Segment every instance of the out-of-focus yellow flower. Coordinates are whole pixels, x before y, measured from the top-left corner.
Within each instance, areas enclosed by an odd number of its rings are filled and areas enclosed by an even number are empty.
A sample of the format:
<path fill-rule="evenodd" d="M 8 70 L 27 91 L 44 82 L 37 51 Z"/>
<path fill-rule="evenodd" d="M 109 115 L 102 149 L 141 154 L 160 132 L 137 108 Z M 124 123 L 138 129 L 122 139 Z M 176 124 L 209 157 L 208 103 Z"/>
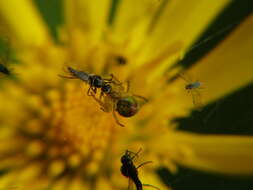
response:
<path fill-rule="evenodd" d="M 134 151 L 142 147 L 143 151 L 139 160 L 152 160 L 154 164 L 147 165 L 140 170 L 139 176 L 142 182 L 152 184 L 162 189 L 167 189 L 153 171 L 162 164 L 175 172 L 177 164 L 205 170 L 231 174 L 252 174 L 253 146 L 253 137 L 199 135 L 177 131 L 172 122 L 168 125 L 175 117 L 187 116 L 193 108 L 192 101 L 184 90 L 185 83 L 180 78 L 170 85 L 166 84 L 167 69 L 189 48 L 191 44 L 212 20 L 230 1 L 226 0 L 212 1 L 198 0 L 182 1 L 134 0 L 120 0 L 112 26 L 107 23 L 110 12 L 111 1 L 107 0 L 74 1 L 64 0 L 65 24 L 59 31 L 61 45 L 54 44 L 45 25 L 31 1 L 27 0 L 0 1 L 1 21 L 7 26 L 9 38 L 17 50 L 17 55 L 23 63 L 15 68 L 19 81 L 3 81 L 0 93 L 0 120 L 1 124 L 0 143 L 0 168 L 3 173 L 0 179 L 0 187 L 17 187 L 21 189 L 76 189 L 127 189 L 127 181 L 120 173 L 120 158 L 127 148 Z M 226 40 L 186 73 L 204 82 L 206 87 L 203 96 L 203 104 L 209 103 L 236 90 L 252 81 L 253 38 L 252 31 L 253 17 L 249 16 Z M 89 86 L 77 81 L 65 80 L 57 76 L 66 64 L 73 67 L 98 74 L 114 73 L 121 81 L 131 80 L 131 91 L 149 98 L 149 103 L 143 106 L 138 114 L 131 118 L 119 118 L 127 126 L 123 128 L 116 125 L 112 115 L 101 111 L 98 104 L 85 94 Z M 119 56 L 124 57 L 126 64 L 120 65 L 116 61 Z"/>

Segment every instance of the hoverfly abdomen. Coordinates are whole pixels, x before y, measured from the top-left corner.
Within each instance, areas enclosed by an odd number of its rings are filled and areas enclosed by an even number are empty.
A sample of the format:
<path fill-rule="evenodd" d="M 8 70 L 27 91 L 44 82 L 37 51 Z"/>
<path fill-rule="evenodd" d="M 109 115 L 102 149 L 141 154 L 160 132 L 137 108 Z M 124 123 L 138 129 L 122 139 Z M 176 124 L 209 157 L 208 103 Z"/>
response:
<path fill-rule="evenodd" d="M 87 83 L 89 80 L 90 75 L 88 73 L 81 71 L 76 70 L 70 67 L 67 67 L 67 68 L 71 75 Z"/>

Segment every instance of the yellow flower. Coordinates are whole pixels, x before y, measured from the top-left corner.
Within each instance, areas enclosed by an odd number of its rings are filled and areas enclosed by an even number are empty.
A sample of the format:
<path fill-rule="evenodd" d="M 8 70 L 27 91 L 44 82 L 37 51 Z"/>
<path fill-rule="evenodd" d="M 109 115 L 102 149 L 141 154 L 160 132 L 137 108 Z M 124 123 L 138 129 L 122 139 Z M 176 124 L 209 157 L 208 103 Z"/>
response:
<path fill-rule="evenodd" d="M 253 137 L 222 135 L 199 135 L 176 130 L 172 119 L 188 116 L 193 108 L 192 100 L 184 89 L 185 83 L 180 78 L 167 85 L 166 80 L 182 70 L 182 67 L 167 71 L 187 50 L 193 42 L 224 7 L 230 2 L 229 0 L 209 1 L 194 0 L 190 1 L 126 0 L 118 1 L 117 11 L 110 13 L 111 1 L 107 0 L 74 1 L 64 0 L 65 25 L 59 29 L 60 43 L 56 44 L 49 35 L 49 31 L 32 2 L 28 0 L 0 1 L 0 8 L 2 27 L 7 32 L 12 44 L 17 50 L 17 55 L 22 63 L 15 68 L 19 81 L 6 80 L 2 82 L 0 94 L 0 120 L 1 124 L 0 143 L 0 166 L 1 172 L 0 187 L 16 187 L 20 189 L 76 189 L 127 189 L 127 180 L 120 173 L 120 158 L 126 149 L 137 151 L 140 147 L 144 150 L 139 157 L 139 162 L 152 160 L 153 164 L 147 165 L 138 171 L 141 182 L 154 185 L 164 190 L 169 188 L 164 186 L 154 171 L 160 165 L 166 166 L 174 173 L 178 164 L 198 169 L 229 174 L 252 174 L 253 170 Z M 251 15 L 221 44 L 185 73 L 201 81 L 206 85 L 203 95 L 203 106 L 252 82 L 252 57 L 253 38 L 252 31 L 253 18 Z M 65 65 L 105 76 L 112 73 L 122 81 L 131 80 L 131 91 L 148 98 L 149 102 L 141 108 L 136 116 L 129 118 L 119 118 L 126 128 L 118 127 L 112 115 L 101 111 L 99 105 L 92 98 L 86 95 L 88 86 L 77 80 L 62 79 L 57 75 L 63 73 L 62 69 Z M 120 57 L 122 65 L 117 62 Z"/>

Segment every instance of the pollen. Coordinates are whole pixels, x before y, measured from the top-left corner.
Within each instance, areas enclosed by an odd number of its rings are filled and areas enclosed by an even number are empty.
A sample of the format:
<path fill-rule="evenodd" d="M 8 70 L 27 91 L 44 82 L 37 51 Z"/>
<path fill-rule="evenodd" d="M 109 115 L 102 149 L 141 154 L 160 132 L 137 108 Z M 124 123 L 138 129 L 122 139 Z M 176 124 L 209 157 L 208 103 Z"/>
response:
<path fill-rule="evenodd" d="M 51 128 L 47 133 L 49 148 L 49 156 L 55 158 L 62 158 L 50 164 L 50 175 L 58 175 L 66 170 L 66 169 L 81 166 L 85 160 L 85 165 L 88 174 L 90 172 L 90 168 L 99 168 L 100 163 L 103 158 L 105 149 L 110 141 L 110 134 L 108 137 L 108 132 L 112 131 L 111 128 L 115 127 L 111 115 L 103 112 L 95 101 L 86 94 L 88 87 L 79 83 L 67 82 L 66 83 L 63 88 L 63 92 L 55 91 L 48 92 L 48 97 L 51 102 L 52 120 Z"/>
<path fill-rule="evenodd" d="M 75 81 L 67 82 L 62 85 L 62 88 L 49 90 L 44 96 L 38 97 L 32 95 L 31 102 L 27 108 L 27 113 L 33 115 L 30 120 L 24 119 L 22 127 L 16 127 L 16 132 L 10 134 L 15 138 L 14 145 L 12 142 L 12 152 L 6 147 L 1 151 L 3 156 L 0 159 L 8 160 L 18 160 L 17 164 L 24 164 L 29 163 L 33 165 L 41 164 L 37 169 L 39 174 L 48 179 L 72 174 L 69 171 L 84 173 L 87 176 L 96 176 L 98 170 L 101 166 L 105 156 L 106 149 L 111 146 L 113 128 L 117 127 L 111 115 L 102 111 L 96 101 L 91 97 L 87 95 L 88 85 Z M 8 144 L 4 140 L 0 140 L 4 144 Z M 6 138 L 8 140 L 9 136 Z"/>

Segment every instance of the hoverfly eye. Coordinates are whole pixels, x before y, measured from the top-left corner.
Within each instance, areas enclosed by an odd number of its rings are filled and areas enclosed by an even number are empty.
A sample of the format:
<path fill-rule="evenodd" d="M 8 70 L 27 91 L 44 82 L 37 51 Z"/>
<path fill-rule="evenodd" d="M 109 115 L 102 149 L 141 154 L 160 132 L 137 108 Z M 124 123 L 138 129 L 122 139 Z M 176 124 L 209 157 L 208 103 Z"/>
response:
<path fill-rule="evenodd" d="M 93 85 L 96 87 L 101 87 L 103 83 L 102 78 L 99 76 L 94 76 L 93 81 Z"/>
<path fill-rule="evenodd" d="M 118 113 L 122 116 L 126 117 L 130 117 L 134 115 L 138 112 L 138 105 L 136 101 L 133 97 L 127 97 L 123 98 L 119 100 L 118 100 L 116 109 Z"/>

